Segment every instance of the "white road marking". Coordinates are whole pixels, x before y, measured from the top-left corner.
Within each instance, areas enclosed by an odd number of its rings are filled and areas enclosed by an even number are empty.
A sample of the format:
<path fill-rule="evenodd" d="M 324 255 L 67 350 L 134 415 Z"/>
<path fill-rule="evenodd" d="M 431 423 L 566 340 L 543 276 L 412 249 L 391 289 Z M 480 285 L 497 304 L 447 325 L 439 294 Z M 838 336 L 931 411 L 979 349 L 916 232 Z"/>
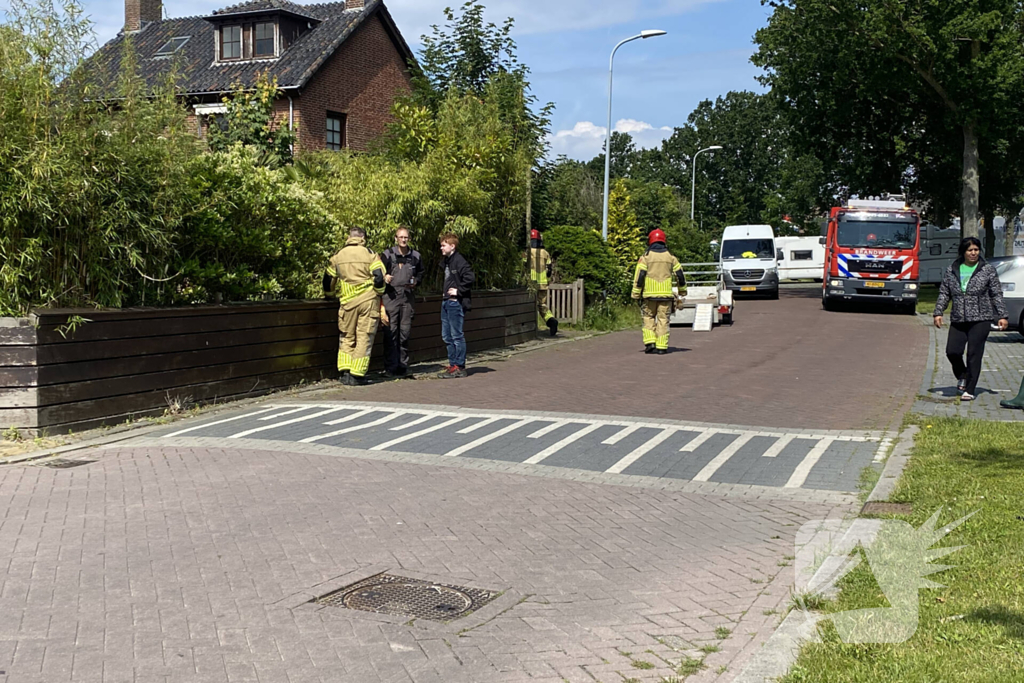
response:
<path fill-rule="evenodd" d="M 762 455 L 762 457 L 769 457 L 773 458 L 778 456 L 794 439 L 796 435 L 786 435 L 781 437 L 766 450 Z"/>
<path fill-rule="evenodd" d="M 754 434 L 750 433 L 739 436 L 728 445 L 708 463 L 694 476 L 692 481 L 704 482 L 709 480 L 717 471 L 724 464 L 739 450 L 753 438 Z"/>
<path fill-rule="evenodd" d="M 365 416 L 373 412 L 379 412 L 372 409 L 364 409 L 335 420 L 325 422 L 326 425 L 336 425 L 351 421 Z"/>
<path fill-rule="evenodd" d="M 874 464 L 883 462 L 889 450 L 893 443 L 893 439 L 890 437 L 885 437 L 880 442 L 873 459 Z"/>
<path fill-rule="evenodd" d="M 431 419 L 438 416 L 438 413 L 430 412 L 415 420 L 390 428 L 389 431 L 402 431 L 418 425 L 430 420 Z"/>
<path fill-rule="evenodd" d="M 572 434 L 567 436 L 524 461 L 524 464 L 536 464 L 541 462 L 566 446 L 574 442 L 590 433 L 598 429 L 603 425 L 597 424 L 590 424 Z"/>
<path fill-rule="evenodd" d="M 403 436 L 375 446 L 369 449 L 373 451 L 382 451 L 399 444 L 416 438 L 420 436 L 444 429 L 467 418 L 464 417 L 455 417 L 446 421 L 418 431 Z"/>
<path fill-rule="evenodd" d="M 500 419 L 492 416 L 492 418 L 488 418 L 482 421 L 464 428 L 456 432 L 459 434 L 467 434 L 494 423 Z"/>
<path fill-rule="evenodd" d="M 620 473 L 641 457 L 680 430 L 677 428 L 667 428 L 660 433 L 626 455 L 608 469 L 605 473 Z"/>
<path fill-rule="evenodd" d="M 163 438 L 169 438 L 204 428 L 252 417 L 272 411 L 280 410 L 280 405 L 268 408 L 262 409 L 254 412 L 223 419 L 216 421 L 202 424 L 181 430 L 175 432 L 164 436 Z"/>
<path fill-rule="evenodd" d="M 276 422 L 236 433 L 227 437 L 232 439 L 241 438 L 256 433 L 313 419 L 347 409 L 343 407 L 335 407 L 300 417 L 294 418 L 280 422 Z"/>
<path fill-rule="evenodd" d="M 334 431 L 326 434 L 310 437 L 300 440 L 300 443 L 311 443 L 323 439 L 377 426 L 407 414 L 403 411 L 399 411 L 385 416 L 374 421 Z"/>
<path fill-rule="evenodd" d="M 835 439 L 830 437 L 827 437 L 820 440 L 803 459 L 784 486 L 786 488 L 800 488 L 804 483 L 811 470 L 817 463 L 828 448 L 831 446 Z"/>
<path fill-rule="evenodd" d="M 714 430 L 702 430 L 699 434 L 680 449 L 680 452 L 693 452 L 716 433 Z"/>
<path fill-rule="evenodd" d="M 257 419 L 261 421 L 265 421 L 274 419 L 305 410 L 310 408 L 307 406 L 302 406 L 276 415 L 264 416 Z"/>
<path fill-rule="evenodd" d="M 458 456 L 492 440 L 498 438 L 532 422 L 536 421 L 535 418 L 525 418 L 466 444 L 456 448 L 444 454 L 445 456 L 452 457 Z"/>
<path fill-rule="evenodd" d="M 528 435 L 528 438 L 536 439 L 540 438 L 557 429 L 569 423 L 567 420 L 557 420 L 534 433 Z"/>
<path fill-rule="evenodd" d="M 601 443 L 605 445 L 612 445 L 616 444 L 623 439 L 641 428 L 641 425 L 633 425 L 624 428 L 615 434 L 609 437 Z"/>

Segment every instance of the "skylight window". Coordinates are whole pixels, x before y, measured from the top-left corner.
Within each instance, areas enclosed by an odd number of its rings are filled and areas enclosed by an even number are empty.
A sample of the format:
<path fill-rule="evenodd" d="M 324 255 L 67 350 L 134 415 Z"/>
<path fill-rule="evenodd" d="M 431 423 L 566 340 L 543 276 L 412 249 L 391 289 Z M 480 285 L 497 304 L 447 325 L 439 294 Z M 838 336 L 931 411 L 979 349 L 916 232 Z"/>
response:
<path fill-rule="evenodd" d="M 157 51 L 154 56 L 158 57 L 169 56 L 181 49 L 189 40 L 191 36 L 185 36 L 181 37 L 176 37 L 172 38 Z"/>

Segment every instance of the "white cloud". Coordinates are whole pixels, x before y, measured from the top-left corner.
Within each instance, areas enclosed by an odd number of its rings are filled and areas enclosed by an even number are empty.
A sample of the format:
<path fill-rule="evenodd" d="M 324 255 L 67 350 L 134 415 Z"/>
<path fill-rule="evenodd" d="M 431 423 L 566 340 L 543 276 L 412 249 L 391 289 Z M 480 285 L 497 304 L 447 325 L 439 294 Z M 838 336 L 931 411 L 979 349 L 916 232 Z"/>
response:
<path fill-rule="evenodd" d="M 599 126 L 589 121 L 576 122 L 572 129 L 558 131 L 548 137 L 551 148 L 550 156 L 553 158 L 563 154 L 571 158 L 582 160 L 588 160 L 601 153 L 607 129 L 603 126 Z M 619 119 L 614 128 L 615 132 L 630 133 L 637 147 L 646 148 L 659 147 L 663 141 L 672 135 L 673 127 L 656 127 L 646 122 L 630 119 Z"/>

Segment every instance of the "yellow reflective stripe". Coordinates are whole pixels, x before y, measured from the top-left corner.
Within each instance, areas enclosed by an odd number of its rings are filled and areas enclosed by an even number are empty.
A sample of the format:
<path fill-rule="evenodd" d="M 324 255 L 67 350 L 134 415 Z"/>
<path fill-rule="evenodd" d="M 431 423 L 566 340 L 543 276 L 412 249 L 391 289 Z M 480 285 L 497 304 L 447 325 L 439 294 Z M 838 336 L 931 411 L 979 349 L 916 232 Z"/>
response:
<path fill-rule="evenodd" d="M 545 285 L 549 284 L 547 275 L 546 271 L 531 271 L 531 280 L 541 285 Z"/>
<path fill-rule="evenodd" d="M 660 349 L 667 349 L 669 340 L 669 335 L 664 335 L 656 338 L 656 347 Z"/>
<path fill-rule="evenodd" d="M 370 360 L 369 356 L 352 360 L 351 369 L 350 371 L 353 376 L 362 377 L 367 373 Z"/>
<path fill-rule="evenodd" d="M 643 336 L 643 342 L 645 345 L 652 344 L 656 343 L 656 336 L 655 332 L 650 330 L 645 329 L 642 330 Z"/>
<path fill-rule="evenodd" d="M 672 285 L 671 280 L 657 281 L 647 277 L 645 282 L 643 294 L 645 298 L 672 298 Z"/>
<path fill-rule="evenodd" d="M 673 268 L 673 274 L 682 270 L 682 268 L 681 264 L 677 263 L 676 263 Z"/>
<path fill-rule="evenodd" d="M 550 312 L 550 310 L 545 312 L 544 319 L 545 322 L 549 320 L 554 317 L 553 313 Z"/>
<path fill-rule="evenodd" d="M 372 279 L 358 285 L 353 285 L 343 281 L 340 282 L 341 290 L 341 295 L 340 299 L 343 304 L 364 294 L 373 288 L 373 281 Z"/>
<path fill-rule="evenodd" d="M 339 352 L 338 357 L 338 368 L 339 372 L 347 370 L 351 370 L 352 366 L 352 359 L 351 355 L 343 352 Z"/>

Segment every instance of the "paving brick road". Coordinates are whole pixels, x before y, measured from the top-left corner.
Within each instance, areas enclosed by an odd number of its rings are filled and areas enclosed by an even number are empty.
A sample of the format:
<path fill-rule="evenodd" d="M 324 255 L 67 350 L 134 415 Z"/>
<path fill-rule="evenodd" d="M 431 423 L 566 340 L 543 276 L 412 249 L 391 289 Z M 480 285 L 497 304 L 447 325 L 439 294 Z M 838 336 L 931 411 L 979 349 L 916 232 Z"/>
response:
<path fill-rule="evenodd" d="M 806 521 L 855 511 L 858 476 L 888 445 L 888 433 L 921 385 L 929 340 L 927 328 L 909 317 L 826 313 L 804 292 L 786 292 L 782 301 L 741 301 L 736 326 L 704 335 L 674 330 L 676 353 L 659 359 L 642 355 L 633 332 L 571 343 L 499 362 L 461 382 L 413 381 L 305 395 L 301 401 L 271 401 L 176 424 L 144 437 L 66 455 L 66 461 L 0 466 L 0 621 L 0 683 L 110 682 L 539 683 L 673 681 L 683 660 L 703 662 L 687 681 L 730 681 L 774 630 L 789 599 L 795 531 Z M 450 623 L 328 606 L 315 599 L 381 573 L 495 592 L 495 600 Z M 638 391 L 647 376 L 666 400 L 646 403 Z"/>
<path fill-rule="evenodd" d="M 899 425 L 901 416 L 914 402 L 928 355 L 929 333 L 915 317 L 890 313 L 826 312 L 820 307 L 820 288 L 782 289 L 780 300 L 744 299 L 737 302 L 735 325 L 698 334 L 685 327 L 672 328 L 669 356 L 645 356 L 639 332 L 622 332 L 554 347 L 473 368 L 470 362 L 471 377 L 438 387 L 436 380 L 385 382 L 374 386 L 330 392 L 324 397 L 411 403 L 440 403 L 479 408 L 537 410 L 613 415 L 641 415 L 657 418 L 789 428 L 884 429 Z"/>
<path fill-rule="evenodd" d="M 1024 373 L 1024 339 L 1019 332 L 992 333 L 988 339 L 976 400 L 971 402 L 961 402 L 956 391 L 956 381 L 945 355 L 945 347 L 948 328 L 937 330 L 931 326 L 930 336 L 928 370 L 924 376 L 918 398 L 913 407 L 913 412 L 925 415 L 945 416 L 997 421 L 1024 421 L 1024 411 L 1003 409 L 998 402 L 1017 395 Z M 931 325 L 931 317 L 924 323 Z"/>

